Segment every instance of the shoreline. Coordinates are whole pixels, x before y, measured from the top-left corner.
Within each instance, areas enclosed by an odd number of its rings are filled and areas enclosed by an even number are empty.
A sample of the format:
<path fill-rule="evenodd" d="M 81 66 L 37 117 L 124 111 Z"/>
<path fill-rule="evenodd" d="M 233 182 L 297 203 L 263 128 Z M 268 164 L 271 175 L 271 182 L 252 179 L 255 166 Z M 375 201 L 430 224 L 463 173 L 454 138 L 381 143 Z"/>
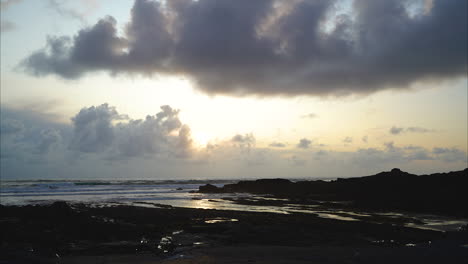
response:
<path fill-rule="evenodd" d="M 441 232 L 417 229 L 389 224 L 379 224 L 360 221 L 344 221 L 321 218 L 311 214 L 296 213 L 287 215 L 282 214 L 169 207 L 163 208 L 149 208 L 130 206 L 92 207 L 85 204 L 69 204 L 62 202 L 56 202 L 50 205 L 34 206 L 1 206 L 1 228 L 2 232 L 1 263 L 111 263 L 237 263 L 251 260 L 257 263 L 309 263 L 314 260 L 335 258 L 336 262 L 353 263 L 359 258 L 361 264 L 377 256 L 392 256 L 390 260 L 402 262 L 421 258 L 430 263 L 434 260 L 450 260 L 453 264 L 468 260 L 468 248 L 462 247 L 468 244 L 467 231 L 451 232 Z M 260 252 L 271 252 L 267 256 Z"/>
<path fill-rule="evenodd" d="M 329 182 L 317 180 L 293 182 L 286 179 L 264 179 L 240 182 L 219 187 L 209 184 L 200 186 L 198 192 L 203 193 L 246 193 L 264 195 L 270 195 L 275 198 L 293 200 L 300 204 L 315 204 L 317 200 L 331 203 L 347 203 L 346 207 L 353 209 L 390 211 L 394 210 L 416 213 L 441 215 L 468 218 L 468 194 L 465 189 L 468 184 L 468 168 L 461 171 L 454 171 L 447 173 L 439 173 L 427 175 L 414 175 L 395 168 L 390 171 L 368 176 L 349 178 L 340 178 Z"/>

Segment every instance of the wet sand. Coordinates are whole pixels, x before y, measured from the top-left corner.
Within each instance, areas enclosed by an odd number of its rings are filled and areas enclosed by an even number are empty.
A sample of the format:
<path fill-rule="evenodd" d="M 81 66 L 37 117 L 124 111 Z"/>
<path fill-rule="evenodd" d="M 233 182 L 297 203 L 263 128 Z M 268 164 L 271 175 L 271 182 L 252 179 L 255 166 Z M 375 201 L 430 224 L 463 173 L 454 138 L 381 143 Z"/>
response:
<path fill-rule="evenodd" d="M 357 221 L 344 221 L 321 218 L 311 214 L 298 213 L 286 215 L 280 214 L 166 207 L 162 208 L 146 208 L 129 206 L 95 207 L 83 204 L 68 205 L 60 202 L 49 206 L 1 207 L 0 221 L 2 234 L 0 252 L 0 263 L 220 263 L 466 263 L 468 259 L 468 234 L 466 230 L 455 232 L 441 232 L 411 228 L 384 223 L 380 224 Z"/>

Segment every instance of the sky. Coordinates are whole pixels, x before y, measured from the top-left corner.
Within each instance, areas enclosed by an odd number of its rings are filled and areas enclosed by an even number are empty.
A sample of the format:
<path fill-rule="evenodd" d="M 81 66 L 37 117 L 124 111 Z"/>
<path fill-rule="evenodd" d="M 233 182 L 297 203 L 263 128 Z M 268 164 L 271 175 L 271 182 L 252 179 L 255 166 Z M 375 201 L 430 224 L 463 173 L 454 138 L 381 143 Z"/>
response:
<path fill-rule="evenodd" d="M 148 0 L 122 1 L 100 0 L 1 0 L 0 174 L 2 179 L 155 179 L 323 178 L 362 176 L 397 168 L 417 174 L 462 170 L 468 166 L 467 1 L 451 0 L 298 0 L 288 1 L 268 0 L 250 1 L 180 0 L 162 1 Z"/>

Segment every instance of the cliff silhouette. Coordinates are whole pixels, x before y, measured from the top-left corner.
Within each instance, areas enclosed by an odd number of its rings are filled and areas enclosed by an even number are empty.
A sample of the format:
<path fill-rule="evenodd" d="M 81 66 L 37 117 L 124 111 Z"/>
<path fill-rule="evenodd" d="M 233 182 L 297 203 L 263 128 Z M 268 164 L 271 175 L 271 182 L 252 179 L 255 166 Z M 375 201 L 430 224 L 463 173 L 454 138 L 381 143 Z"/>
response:
<path fill-rule="evenodd" d="M 390 171 L 368 176 L 352 178 L 339 178 L 330 182 L 321 180 L 292 182 L 286 179 L 263 179 L 252 181 L 243 181 L 233 184 L 228 184 L 220 188 L 212 185 L 199 186 L 199 192 L 206 193 L 241 193 L 266 194 L 281 198 L 287 198 L 306 203 L 311 200 L 332 201 L 349 201 L 353 207 L 377 210 L 399 210 L 415 212 L 440 214 L 467 217 L 468 213 L 468 169 L 446 173 L 438 173 L 427 175 L 417 175 L 408 173 L 396 168 Z"/>

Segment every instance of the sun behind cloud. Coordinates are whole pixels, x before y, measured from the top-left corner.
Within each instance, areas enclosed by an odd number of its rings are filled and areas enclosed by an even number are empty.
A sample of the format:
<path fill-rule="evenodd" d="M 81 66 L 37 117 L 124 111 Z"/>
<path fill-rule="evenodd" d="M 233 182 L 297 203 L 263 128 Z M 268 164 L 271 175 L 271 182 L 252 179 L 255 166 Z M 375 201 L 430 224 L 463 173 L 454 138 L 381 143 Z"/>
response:
<path fill-rule="evenodd" d="M 202 148 L 206 146 L 212 139 L 213 141 L 213 136 L 206 132 L 200 131 L 196 132 L 194 132 L 192 133 L 192 137 L 195 147 L 199 147 Z"/>

